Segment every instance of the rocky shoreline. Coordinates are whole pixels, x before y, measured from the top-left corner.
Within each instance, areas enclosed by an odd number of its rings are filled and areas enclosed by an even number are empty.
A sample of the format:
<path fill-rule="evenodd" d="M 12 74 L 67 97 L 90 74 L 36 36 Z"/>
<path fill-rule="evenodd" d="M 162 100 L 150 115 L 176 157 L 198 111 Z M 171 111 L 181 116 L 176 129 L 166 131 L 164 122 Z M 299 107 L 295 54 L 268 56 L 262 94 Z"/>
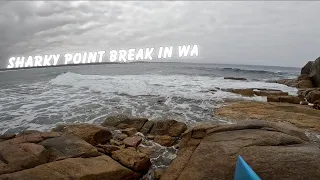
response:
<path fill-rule="evenodd" d="M 238 155 L 244 157 L 262 179 L 320 179 L 320 141 L 313 141 L 306 130 L 320 132 L 318 110 L 308 109 L 313 112 L 304 111 L 306 119 L 313 117 L 309 122 L 296 123 L 301 129 L 292 124 L 302 118 L 291 119 L 296 112 L 293 110 L 284 115 L 291 121 L 279 122 L 285 118 L 274 119 L 267 114 L 271 113 L 277 115 L 273 112 L 254 113 L 253 107 L 260 107 L 254 102 L 239 102 L 217 109 L 217 115 L 237 120 L 234 124 L 219 124 L 203 123 L 196 126 L 187 128 L 186 124 L 173 120 L 153 121 L 143 118 L 130 118 L 124 115 L 110 116 L 101 125 L 83 124 L 71 124 L 59 125 L 49 132 L 42 132 L 29 130 L 16 134 L 0 136 L 0 180 L 49 179 L 82 179 L 86 180 L 103 179 L 118 180 L 122 179 L 129 180 L 133 179 L 150 180 L 159 179 L 163 180 L 184 179 L 233 179 L 236 160 Z M 261 105 L 270 105 L 279 112 L 286 112 L 287 105 L 296 106 L 285 103 L 261 103 Z M 246 103 L 251 105 L 244 109 Z M 269 109 L 262 106 L 262 110 Z M 250 119 L 264 119 L 262 120 L 248 120 Z"/>
<path fill-rule="evenodd" d="M 173 120 L 158 121 L 154 122 L 144 118 L 130 118 L 124 115 L 109 116 L 100 126 L 89 124 L 71 124 L 59 125 L 51 130 L 51 132 L 42 132 L 31 130 L 27 130 L 17 134 L 8 134 L 0 136 L 0 179 L 107 179 L 159 179 L 164 170 L 171 162 L 175 158 L 178 147 L 178 143 L 181 135 L 187 128 L 186 124 Z"/>
<path fill-rule="evenodd" d="M 288 92 L 284 92 L 280 90 L 270 89 L 253 88 L 239 89 L 219 89 L 221 90 L 234 93 L 243 96 L 251 97 L 256 96 L 263 96 L 267 97 L 267 102 L 282 102 L 294 104 L 308 105 L 315 109 L 320 109 L 320 57 L 314 61 L 310 61 L 301 69 L 301 73 L 297 78 L 293 79 L 283 79 L 266 81 L 269 83 L 277 83 L 281 84 L 298 89 L 297 95 L 291 95 L 290 96 Z M 247 79 L 239 77 L 226 77 L 223 79 L 229 79 L 242 81 L 246 81 Z"/>
<path fill-rule="evenodd" d="M 215 110 L 215 116 L 230 120 L 230 124 L 214 124 L 209 122 L 186 126 L 185 123 L 170 119 L 159 121 L 152 121 L 142 117 L 130 117 L 121 114 L 107 117 L 103 123 L 99 125 L 81 123 L 65 124 L 58 125 L 49 132 L 41 132 L 33 130 L 28 130 L 15 134 L 5 134 L 0 136 L 0 180 L 28 180 L 33 179 L 48 180 L 65 179 L 96 180 L 100 179 L 111 180 L 183 180 L 187 179 L 198 180 L 210 179 L 225 180 L 233 179 L 237 156 L 241 155 L 262 179 L 289 179 L 293 180 L 304 179 L 320 179 L 320 109 L 318 105 L 320 101 L 320 85 L 318 81 L 320 57 L 314 62 L 309 63 L 302 69 L 301 74 L 297 79 L 285 80 L 279 80 L 275 82 L 298 88 L 298 95 L 291 95 L 287 92 L 271 89 L 252 88 L 248 89 L 219 89 L 248 97 L 259 96 L 267 98 L 267 102 L 245 101 L 228 101 L 221 107 Z M 241 78 L 226 77 L 225 79 L 244 81 L 247 79 Z"/>

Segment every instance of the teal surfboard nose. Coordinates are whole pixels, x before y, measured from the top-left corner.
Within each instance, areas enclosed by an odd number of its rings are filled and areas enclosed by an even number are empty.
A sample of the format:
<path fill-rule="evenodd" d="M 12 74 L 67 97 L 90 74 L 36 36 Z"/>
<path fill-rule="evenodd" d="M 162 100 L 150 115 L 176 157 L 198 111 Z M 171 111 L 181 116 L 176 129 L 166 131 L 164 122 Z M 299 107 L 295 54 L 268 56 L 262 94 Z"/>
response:
<path fill-rule="evenodd" d="M 237 161 L 235 174 L 234 179 L 235 180 L 261 180 L 261 179 L 252 169 L 243 159 L 239 154 Z"/>

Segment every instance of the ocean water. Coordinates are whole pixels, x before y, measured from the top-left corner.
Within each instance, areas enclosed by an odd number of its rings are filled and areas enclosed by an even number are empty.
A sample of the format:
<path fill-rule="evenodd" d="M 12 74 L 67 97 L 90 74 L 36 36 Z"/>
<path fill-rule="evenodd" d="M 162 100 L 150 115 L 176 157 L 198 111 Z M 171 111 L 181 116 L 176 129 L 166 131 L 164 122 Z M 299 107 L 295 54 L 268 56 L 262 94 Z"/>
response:
<path fill-rule="evenodd" d="M 258 101 L 266 101 L 266 97 L 244 97 L 232 93 L 219 90 L 219 88 L 266 88 L 283 90 L 292 94 L 296 93 L 297 89 L 274 83 L 266 83 L 265 80 L 285 78 L 295 78 L 299 73 L 301 69 L 295 68 L 236 65 L 201 64 L 185 63 L 133 63 L 131 64 L 108 64 L 41 68 L 37 69 L 31 69 L 0 71 L 0 133 L 13 133 L 28 129 L 47 130 L 53 127 L 58 123 L 85 122 L 99 124 L 108 116 L 122 113 L 132 116 L 141 116 L 156 120 L 171 118 L 191 124 L 197 122 L 210 121 L 218 123 L 225 123 L 227 119 L 220 119 L 214 115 L 214 109 L 220 106 L 227 99 L 250 99 Z M 223 80 L 228 76 L 247 78 L 250 81 Z"/>

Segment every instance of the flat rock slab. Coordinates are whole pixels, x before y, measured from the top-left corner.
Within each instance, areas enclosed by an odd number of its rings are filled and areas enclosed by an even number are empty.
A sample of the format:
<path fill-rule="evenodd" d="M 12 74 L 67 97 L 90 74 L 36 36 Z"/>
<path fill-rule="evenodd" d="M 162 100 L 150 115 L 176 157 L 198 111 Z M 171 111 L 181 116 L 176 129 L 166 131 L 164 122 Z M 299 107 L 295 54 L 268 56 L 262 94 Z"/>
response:
<path fill-rule="evenodd" d="M 74 157 L 92 157 L 100 155 L 96 148 L 91 145 L 85 141 L 81 139 L 74 136 L 67 135 L 63 135 L 65 136 L 62 136 L 45 140 L 40 143 L 43 146 L 49 151 L 50 155 L 50 161 L 60 160 L 62 159 Z"/>
<path fill-rule="evenodd" d="M 307 106 L 298 105 L 285 103 L 268 103 L 258 102 L 244 101 L 242 102 L 238 102 L 232 103 L 226 106 L 224 106 L 216 110 L 216 115 L 230 119 L 236 121 L 241 121 L 249 119 L 257 119 L 276 122 L 287 122 L 291 123 L 300 128 L 309 129 L 320 132 L 320 111 L 311 108 Z"/>
<path fill-rule="evenodd" d="M 232 89 L 231 92 L 237 94 L 239 94 L 243 96 L 250 96 L 248 97 L 254 96 L 254 91 L 251 89 Z"/>
<path fill-rule="evenodd" d="M 260 91 L 254 91 L 254 94 L 258 96 L 268 96 L 272 95 L 279 96 L 287 96 L 288 94 L 288 92 L 276 91 L 267 91 L 264 90 Z"/>
<path fill-rule="evenodd" d="M 270 123 L 263 121 L 249 121 L 237 124 L 213 126 L 209 127 L 196 127 L 189 130 L 183 135 L 180 145 L 178 156 L 169 167 L 161 179 L 164 180 L 183 180 L 187 179 L 198 180 L 210 179 L 217 180 L 229 180 L 234 178 L 235 167 L 238 155 L 241 155 L 244 159 L 262 179 L 275 180 L 292 180 L 309 179 L 313 180 L 320 179 L 320 149 L 315 145 L 303 139 L 301 134 L 296 131 L 294 127 L 276 123 Z M 193 137 L 194 132 L 197 136 Z"/>
<path fill-rule="evenodd" d="M 115 161 L 111 158 L 107 156 L 97 156 L 99 157 L 87 158 L 71 158 L 59 161 L 57 161 L 41 165 L 34 168 L 21 171 L 9 174 L 1 175 L 0 180 L 67 180 L 71 179 L 78 180 L 125 180 L 134 180 L 138 179 L 140 175 L 124 167 Z"/>
<path fill-rule="evenodd" d="M 300 104 L 300 100 L 299 97 L 295 96 L 287 95 L 284 96 L 280 95 L 281 96 L 275 95 L 269 95 L 271 96 L 267 96 L 267 102 L 278 102 L 285 103 Z"/>

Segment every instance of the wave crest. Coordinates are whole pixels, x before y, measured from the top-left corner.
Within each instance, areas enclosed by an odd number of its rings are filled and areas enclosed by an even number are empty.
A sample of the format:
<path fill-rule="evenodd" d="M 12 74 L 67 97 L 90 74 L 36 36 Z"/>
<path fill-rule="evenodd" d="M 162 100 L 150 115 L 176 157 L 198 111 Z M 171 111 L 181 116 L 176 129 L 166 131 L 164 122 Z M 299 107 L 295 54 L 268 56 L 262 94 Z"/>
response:
<path fill-rule="evenodd" d="M 66 86 L 70 86 L 74 88 L 82 88 L 91 90 L 96 92 L 118 94 L 133 96 L 161 96 L 165 97 L 170 96 L 174 96 L 192 99 L 205 99 L 228 98 L 227 96 L 234 96 L 230 93 L 216 93 L 214 94 L 206 91 L 218 87 L 222 89 L 237 88 L 258 88 L 279 89 L 288 92 L 295 93 L 297 89 L 288 87 L 284 85 L 271 83 L 259 82 L 255 81 L 243 82 L 230 80 L 226 80 L 221 77 L 200 76 L 182 75 L 161 75 L 155 74 L 133 75 L 117 75 L 113 76 L 109 75 L 85 75 L 69 72 L 59 75 L 50 81 L 51 85 Z"/>

